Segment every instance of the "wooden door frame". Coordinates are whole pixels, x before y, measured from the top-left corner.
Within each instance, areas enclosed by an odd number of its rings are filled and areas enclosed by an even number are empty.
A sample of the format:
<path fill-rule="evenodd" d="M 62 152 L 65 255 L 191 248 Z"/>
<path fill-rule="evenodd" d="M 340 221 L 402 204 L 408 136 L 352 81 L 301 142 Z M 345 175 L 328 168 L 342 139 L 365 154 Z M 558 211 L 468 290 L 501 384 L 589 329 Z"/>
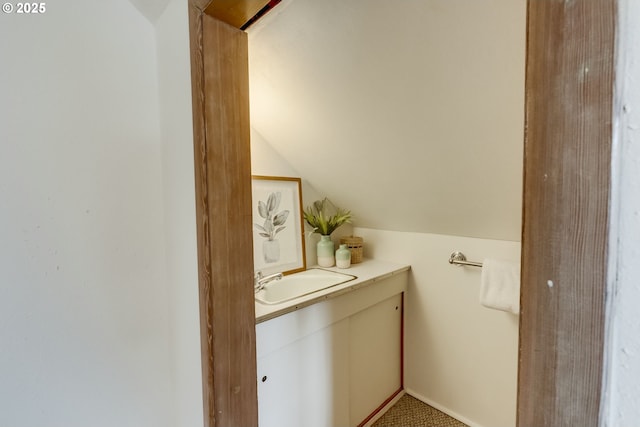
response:
<path fill-rule="evenodd" d="M 527 15 L 527 43 L 522 260 L 522 310 L 520 322 L 520 345 L 517 418 L 519 426 L 599 425 L 603 366 L 610 178 L 614 77 L 614 53 L 616 22 L 616 0 L 575 1 L 529 0 Z"/>
<path fill-rule="evenodd" d="M 246 33 L 205 13 L 211 1 L 189 0 L 189 15 L 193 121 L 200 319 L 204 427 L 243 426 L 251 427 L 258 425 L 255 332 L 255 305 L 253 287 L 253 242 L 251 211 L 251 173 L 248 80 L 248 43 Z"/>
<path fill-rule="evenodd" d="M 575 425 L 598 426 L 602 385 L 608 231 L 614 56 L 617 4 L 615 0 L 595 0 L 589 1 L 527 0 L 527 46 L 522 257 L 522 281 L 517 426 Z M 198 222 L 198 252 L 205 426 L 257 426 L 257 406 L 255 368 L 255 338 L 252 284 L 253 264 L 233 264 L 238 254 L 232 251 L 212 251 L 211 232 L 213 228 L 232 228 L 246 239 L 251 233 L 251 221 L 234 222 L 229 215 L 215 215 L 211 205 L 227 197 L 230 205 L 244 206 L 250 194 L 250 171 L 246 174 L 247 156 L 229 156 L 224 147 L 234 143 L 229 141 L 213 141 L 207 126 L 216 119 L 206 101 L 205 68 L 203 53 L 203 19 L 212 0 L 189 0 L 197 214 Z M 243 192 L 230 193 L 225 181 L 212 178 L 213 170 L 225 167 L 238 174 Z M 217 300 L 220 295 L 233 306 L 226 306 Z M 223 145 L 215 154 L 211 143 Z M 236 270 L 227 269 L 230 262 Z M 241 143 L 248 148 L 248 139 Z"/>

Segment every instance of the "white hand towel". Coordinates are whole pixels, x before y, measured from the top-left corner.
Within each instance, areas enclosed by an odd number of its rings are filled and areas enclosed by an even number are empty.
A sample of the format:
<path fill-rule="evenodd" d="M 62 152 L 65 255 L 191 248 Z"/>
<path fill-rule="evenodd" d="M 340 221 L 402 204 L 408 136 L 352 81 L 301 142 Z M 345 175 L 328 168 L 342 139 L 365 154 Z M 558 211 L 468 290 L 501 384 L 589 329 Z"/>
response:
<path fill-rule="evenodd" d="M 519 263 L 512 262 L 494 259 L 484 259 L 482 268 L 480 292 L 480 302 L 483 306 L 494 309 L 511 312 L 518 315 L 520 311 L 519 301 L 520 297 L 520 267 Z"/>

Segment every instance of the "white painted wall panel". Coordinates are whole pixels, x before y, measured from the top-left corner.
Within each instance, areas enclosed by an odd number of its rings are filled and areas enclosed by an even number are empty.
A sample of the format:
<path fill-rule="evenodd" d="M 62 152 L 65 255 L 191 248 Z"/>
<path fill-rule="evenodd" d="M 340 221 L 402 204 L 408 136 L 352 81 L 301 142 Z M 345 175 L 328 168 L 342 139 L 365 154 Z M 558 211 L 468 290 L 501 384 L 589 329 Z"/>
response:
<path fill-rule="evenodd" d="M 0 426 L 128 427 L 172 425 L 171 359 L 165 255 L 161 150 L 158 114 L 158 86 L 154 28 L 127 1 L 49 1 L 46 12 L 38 16 L 0 13 L 0 94 L 0 339 Z"/>
<path fill-rule="evenodd" d="M 640 4 L 633 0 L 619 1 L 617 39 L 616 102 L 614 108 L 614 147 L 612 155 L 612 184 L 611 197 L 609 273 L 611 290 L 608 303 L 607 350 L 604 369 L 605 373 L 602 422 L 604 426 L 615 427 L 636 424 L 640 416 L 638 401 L 640 394 L 640 336 L 640 312 L 637 308 L 640 304 L 640 225 L 640 30 Z"/>
<path fill-rule="evenodd" d="M 164 205 L 167 278 L 171 303 L 169 305 L 171 336 L 171 351 L 173 356 L 172 377 L 172 398 L 175 409 L 175 419 L 172 425 L 194 427 L 203 426 L 202 386 L 196 229 L 194 165 L 192 122 L 189 42 L 187 5 L 185 0 L 169 0 L 163 13 L 157 20 L 155 28 L 158 63 L 157 67 L 159 87 L 161 139 L 162 145 L 163 187 Z M 158 3 L 157 7 L 165 7 L 165 1 Z"/>

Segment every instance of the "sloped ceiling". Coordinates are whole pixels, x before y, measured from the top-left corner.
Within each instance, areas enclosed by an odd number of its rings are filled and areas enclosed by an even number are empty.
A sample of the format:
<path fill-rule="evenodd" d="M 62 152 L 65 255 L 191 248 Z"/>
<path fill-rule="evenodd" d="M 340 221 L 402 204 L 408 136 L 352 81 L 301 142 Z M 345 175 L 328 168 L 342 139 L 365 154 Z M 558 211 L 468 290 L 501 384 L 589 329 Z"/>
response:
<path fill-rule="evenodd" d="M 252 125 L 310 184 L 340 206 L 353 211 L 356 225 L 386 230 L 423 232 L 508 240 L 520 240 L 524 102 L 525 0 L 404 0 L 396 3 L 383 0 L 285 0 L 249 32 L 251 113 Z"/>

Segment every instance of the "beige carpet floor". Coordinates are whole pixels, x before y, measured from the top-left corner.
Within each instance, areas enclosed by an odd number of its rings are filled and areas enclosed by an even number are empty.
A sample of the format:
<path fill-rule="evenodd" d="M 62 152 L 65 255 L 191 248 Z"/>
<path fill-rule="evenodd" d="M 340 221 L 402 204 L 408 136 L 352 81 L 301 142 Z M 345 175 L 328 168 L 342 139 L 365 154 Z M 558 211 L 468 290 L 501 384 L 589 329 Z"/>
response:
<path fill-rule="evenodd" d="M 373 424 L 373 427 L 466 427 L 466 425 L 459 421 L 407 394 L 406 394 L 398 400 L 398 402 Z"/>

